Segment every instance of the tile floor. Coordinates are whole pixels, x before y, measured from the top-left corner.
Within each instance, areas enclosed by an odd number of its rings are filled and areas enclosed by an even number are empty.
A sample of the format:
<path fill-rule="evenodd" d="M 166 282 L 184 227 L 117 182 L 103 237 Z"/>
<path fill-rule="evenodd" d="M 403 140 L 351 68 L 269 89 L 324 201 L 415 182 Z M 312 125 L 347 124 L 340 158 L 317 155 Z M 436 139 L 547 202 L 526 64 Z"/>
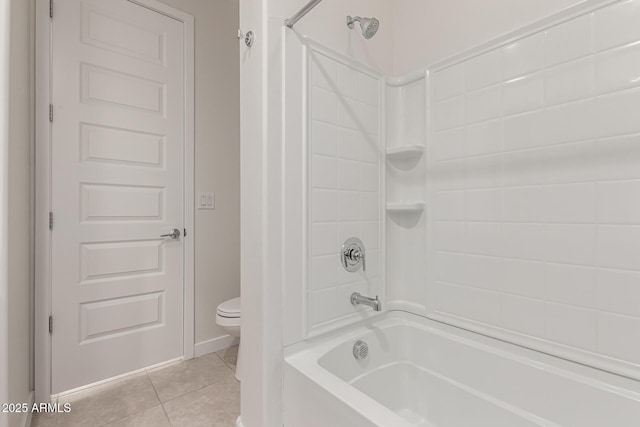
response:
<path fill-rule="evenodd" d="M 32 427 L 70 427 L 79 426 L 96 427 L 100 426 L 121 427 L 161 427 L 168 426 L 185 427 L 198 426 L 221 427 L 233 427 L 240 412 L 240 383 L 235 379 L 234 373 L 238 347 L 234 347 L 187 361 L 178 362 L 131 376 L 63 397 L 58 400 L 59 404 L 70 403 L 72 409 L 70 413 L 52 414 L 34 414 Z"/>

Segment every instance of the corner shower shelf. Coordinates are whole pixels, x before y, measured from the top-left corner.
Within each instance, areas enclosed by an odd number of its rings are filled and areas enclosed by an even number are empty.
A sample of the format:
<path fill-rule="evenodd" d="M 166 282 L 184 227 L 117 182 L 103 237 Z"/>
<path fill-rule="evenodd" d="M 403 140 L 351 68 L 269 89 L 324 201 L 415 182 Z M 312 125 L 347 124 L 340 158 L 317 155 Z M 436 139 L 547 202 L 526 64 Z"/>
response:
<path fill-rule="evenodd" d="M 420 145 L 406 145 L 408 146 L 394 147 L 387 148 L 386 153 L 387 158 L 391 160 L 405 160 L 414 158 L 418 158 L 422 155 L 424 151 L 424 147 Z"/>
<path fill-rule="evenodd" d="M 392 203 L 387 203 L 386 208 L 387 212 L 392 213 L 418 213 L 424 211 L 425 206 L 424 202 L 419 201 L 417 202 L 406 202 L 400 203 L 396 202 Z"/>

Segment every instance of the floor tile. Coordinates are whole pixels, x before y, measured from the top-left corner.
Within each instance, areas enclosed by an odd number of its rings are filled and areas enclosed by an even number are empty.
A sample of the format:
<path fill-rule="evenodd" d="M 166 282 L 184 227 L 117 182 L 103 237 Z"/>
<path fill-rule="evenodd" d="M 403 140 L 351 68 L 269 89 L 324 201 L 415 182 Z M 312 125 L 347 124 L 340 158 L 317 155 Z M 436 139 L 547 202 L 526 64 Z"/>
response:
<path fill-rule="evenodd" d="M 31 427 L 57 427 L 58 425 L 57 414 L 52 412 L 51 413 L 45 412 L 37 413 L 32 414 Z"/>
<path fill-rule="evenodd" d="M 235 427 L 235 422 L 240 413 L 240 383 L 234 378 L 228 378 L 220 382 L 164 403 L 164 407 L 172 425 L 176 426 L 203 427 Z"/>
<path fill-rule="evenodd" d="M 114 422 L 107 425 L 109 427 L 170 427 L 170 424 L 162 406 L 158 406 L 142 412 Z"/>
<path fill-rule="evenodd" d="M 221 350 L 216 353 L 229 367 L 235 370 L 238 353 L 238 349 L 240 348 L 236 345 L 231 347 Z"/>
<path fill-rule="evenodd" d="M 143 373 L 105 384 L 83 391 L 59 398 L 59 404 L 71 403 L 71 412 L 58 414 L 59 425 L 64 427 L 83 426 L 102 426 L 109 423 L 157 406 L 160 404 L 155 391 L 148 376 Z"/>
<path fill-rule="evenodd" d="M 164 402 L 185 394 L 212 384 L 219 381 L 233 377 L 233 371 L 214 352 L 198 358 L 180 362 L 164 367 L 154 369 L 149 371 L 148 373 L 161 401 Z"/>

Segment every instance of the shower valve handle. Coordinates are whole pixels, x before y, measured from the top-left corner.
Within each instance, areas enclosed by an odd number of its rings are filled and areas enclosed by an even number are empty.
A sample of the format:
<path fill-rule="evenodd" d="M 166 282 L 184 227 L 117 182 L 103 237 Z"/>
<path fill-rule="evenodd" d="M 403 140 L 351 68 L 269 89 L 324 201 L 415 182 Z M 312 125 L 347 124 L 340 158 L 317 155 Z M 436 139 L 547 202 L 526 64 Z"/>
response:
<path fill-rule="evenodd" d="M 347 250 L 345 254 L 346 257 L 352 261 L 356 262 L 362 261 L 362 265 L 363 271 L 366 271 L 366 266 L 365 255 L 356 248 L 352 248 Z"/>
<path fill-rule="evenodd" d="M 340 256 L 343 267 L 350 272 L 356 272 L 362 265 L 362 270 L 366 272 L 365 255 L 365 250 L 363 242 L 357 237 L 348 238 L 343 245 Z"/>

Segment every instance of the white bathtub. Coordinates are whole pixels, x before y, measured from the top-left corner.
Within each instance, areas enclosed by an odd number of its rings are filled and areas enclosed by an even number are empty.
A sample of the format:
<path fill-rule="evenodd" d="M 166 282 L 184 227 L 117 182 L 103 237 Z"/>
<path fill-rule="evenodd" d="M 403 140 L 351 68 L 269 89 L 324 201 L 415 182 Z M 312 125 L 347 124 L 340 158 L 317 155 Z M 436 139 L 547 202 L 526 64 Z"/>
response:
<path fill-rule="evenodd" d="M 437 426 L 486 427 L 554 426 L 597 427 L 640 426 L 640 382 L 610 374 L 403 312 L 391 312 L 358 325 L 290 348 L 285 352 L 284 427 Z M 352 348 L 357 340 L 365 341 L 369 347 L 369 355 L 360 362 L 353 357 Z"/>

